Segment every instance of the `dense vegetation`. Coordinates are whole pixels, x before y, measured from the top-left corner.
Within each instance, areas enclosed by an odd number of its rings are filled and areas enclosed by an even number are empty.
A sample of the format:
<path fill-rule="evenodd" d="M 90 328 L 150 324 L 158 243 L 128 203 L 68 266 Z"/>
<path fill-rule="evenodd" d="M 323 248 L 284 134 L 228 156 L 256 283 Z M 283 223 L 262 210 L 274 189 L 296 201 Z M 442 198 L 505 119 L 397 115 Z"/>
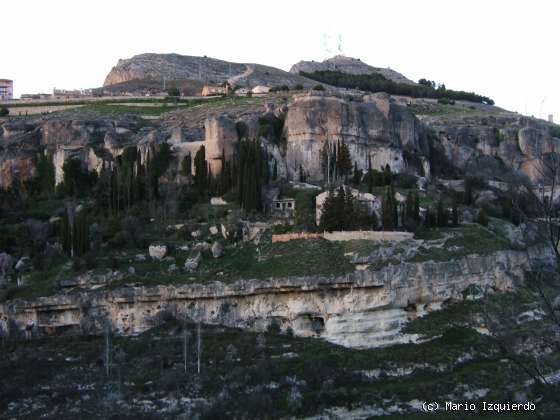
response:
<path fill-rule="evenodd" d="M 488 97 L 479 95 L 472 92 L 458 91 L 448 89 L 442 84 L 436 87 L 435 83 L 421 78 L 419 85 L 414 85 L 403 83 L 398 83 L 388 79 L 379 73 L 355 75 L 337 71 L 325 70 L 310 73 L 300 72 L 302 76 L 327 84 L 334 86 L 352 89 L 357 89 L 369 92 L 385 92 L 390 94 L 424 98 L 444 98 L 448 100 L 462 100 L 493 105 L 494 101 Z"/>

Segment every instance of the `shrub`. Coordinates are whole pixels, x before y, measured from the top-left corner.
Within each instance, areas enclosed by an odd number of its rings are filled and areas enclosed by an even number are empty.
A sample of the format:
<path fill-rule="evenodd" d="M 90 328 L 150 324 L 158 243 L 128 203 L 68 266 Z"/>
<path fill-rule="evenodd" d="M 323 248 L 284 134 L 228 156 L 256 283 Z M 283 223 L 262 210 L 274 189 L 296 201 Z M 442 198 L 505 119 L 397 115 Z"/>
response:
<path fill-rule="evenodd" d="M 320 91 L 324 91 L 325 89 L 323 85 L 322 84 L 318 84 L 313 87 L 313 90 Z"/>
<path fill-rule="evenodd" d="M 458 91 L 447 89 L 442 85 L 436 88 L 433 83 L 428 83 L 417 85 L 413 85 L 402 83 L 398 83 L 388 79 L 379 73 L 355 75 L 337 71 L 328 71 L 317 71 L 310 73 L 300 72 L 300 75 L 314 80 L 318 82 L 325 83 L 334 86 L 352 89 L 357 89 L 372 92 L 385 92 L 391 94 L 409 96 L 413 97 L 444 98 L 451 104 L 451 101 L 460 100 L 482 103 L 493 105 L 494 101 L 487 97 L 476 94 L 472 92 Z"/>
<path fill-rule="evenodd" d="M 4 117 L 9 115 L 9 109 L 6 107 L 2 106 L 1 108 L 0 106 L 0 117 Z"/>
<path fill-rule="evenodd" d="M 455 104 L 455 100 L 446 98 L 444 97 L 445 98 L 440 98 L 437 100 L 438 104 L 450 105 L 454 105 Z"/>
<path fill-rule="evenodd" d="M 294 90 L 302 90 L 304 89 L 303 85 L 298 83 L 299 84 L 297 84 L 294 86 Z"/>

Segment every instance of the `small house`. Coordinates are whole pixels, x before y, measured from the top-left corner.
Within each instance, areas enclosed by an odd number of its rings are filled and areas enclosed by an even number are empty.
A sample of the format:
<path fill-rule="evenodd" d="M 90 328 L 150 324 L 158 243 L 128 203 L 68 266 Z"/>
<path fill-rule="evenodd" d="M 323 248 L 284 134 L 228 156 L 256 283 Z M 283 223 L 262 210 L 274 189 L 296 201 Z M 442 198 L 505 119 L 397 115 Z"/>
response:
<path fill-rule="evenodd" d="M 219 86 L 205 85 L 202 90 L 201 94 L 203 97 L 227 95 L 229 91 L 228 86 Z"/>
<path fill-rule="evenodd" d="M 295 214 L 295 198 L 284 198 L 280 199 L 278 198 L 271 201 L 271 215 L 276 218 L 283 219 L 293 219 Z"/>

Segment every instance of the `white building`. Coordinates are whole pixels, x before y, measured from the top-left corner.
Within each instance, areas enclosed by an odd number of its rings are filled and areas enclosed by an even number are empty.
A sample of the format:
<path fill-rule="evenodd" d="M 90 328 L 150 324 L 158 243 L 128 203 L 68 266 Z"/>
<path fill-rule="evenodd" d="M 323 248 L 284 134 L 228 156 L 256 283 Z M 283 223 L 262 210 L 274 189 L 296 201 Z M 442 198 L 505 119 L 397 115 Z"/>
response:
<path fill-rule="evenodd" d="M 9 100 L 13 99 L 13 81 L 8 79 L 0 79 L 0 100 Z"/>

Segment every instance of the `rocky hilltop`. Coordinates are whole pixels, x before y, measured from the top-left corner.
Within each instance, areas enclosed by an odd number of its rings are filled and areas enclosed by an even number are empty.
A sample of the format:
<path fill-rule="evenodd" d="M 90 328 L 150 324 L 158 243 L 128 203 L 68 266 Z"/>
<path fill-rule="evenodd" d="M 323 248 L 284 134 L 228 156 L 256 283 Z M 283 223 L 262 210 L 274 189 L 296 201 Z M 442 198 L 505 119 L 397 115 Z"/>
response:
<path fill-rule="evenodd" d="M 363 62 L 357 58 L 348 57 L 343 55 L 337 55 L 321 62 L 311 61 L 300 61 L 291 67 L 290 73 L 297 74 L 301 72 L 311 73 L 317 71 L 336 71 L 344 73 L 357 75 L 362 74 L 372 74 L 377 73 L 392 81 L 399 83 L 416 84 L 400 73 L 389 68 L 380 68 L 371 66 Z"/>
<path fill-rule="evenodd" d="M 313 82 L 305 78 L 273 67 L 249 63 L 235 63 L 208 57 L 188 56 L 176 54 L 162 54 L 148 53 L 137 55 L 128 59 L 122 59 L 114 66 L 106 77 L 104 83 L 104 87 L 132 81 L 145 80 L 173 81 L 178 80 L 195 80 L 207 82 L 221 83 L 227 81 L 238 86 L 254 87 L 258 85 L 276 86 L 285 85 L 292 87 L 299 83 L 305 86 L 311 86 Z"/>

